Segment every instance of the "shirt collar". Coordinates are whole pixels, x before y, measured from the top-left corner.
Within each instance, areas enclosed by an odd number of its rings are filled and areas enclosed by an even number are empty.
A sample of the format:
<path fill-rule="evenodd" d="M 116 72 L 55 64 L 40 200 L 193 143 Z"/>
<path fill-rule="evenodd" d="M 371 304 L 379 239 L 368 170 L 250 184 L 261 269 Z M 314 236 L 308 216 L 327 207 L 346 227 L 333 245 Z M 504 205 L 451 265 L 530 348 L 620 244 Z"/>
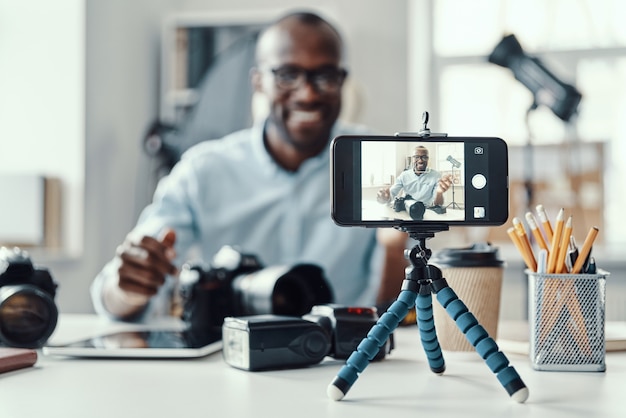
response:
<path fill-rule="evenodd" d="M 433 170 L 429 167 L 428 167 L 422 172 L 420 173 L 422 174 L 417 174 L 413 169 L 412 171 L 413 173 L 418 176 L 430 173 Z"/>
<path fill-rule="evenodd" d="M 286 173 L 291 174 L 284 170 L 281 166 L 277 164 L 267 150 L 264 143 L 264 135 L 267 119 L 262 122 L 255 124 L 251 129 L 251 133 L 253 152 L 255 156 L 260 162 L 262 167 L 267 167 L 268 173 L 272 175 L 277 175 Z M 329 161 L 329 146 L 327 146 L 316 156 L 308 159 L 304 161 L 297 173 L 307 172 L 328 163 Z M 331 135 L 327 144 L 330 145 L 330 140 L 336 136 L 340 130 L 336 122 L 331 131 Z"/>
<path fill-rule="evenodd" d="M 255 158 L 260 161 L 262 166 L 267 166 L 272 164 L 273 160 L 267 151 L 264 145 L 264 132 L 265 122 L 258 122 L 252 126 L 251 131 L 251 141 L 252 151 Z"/>

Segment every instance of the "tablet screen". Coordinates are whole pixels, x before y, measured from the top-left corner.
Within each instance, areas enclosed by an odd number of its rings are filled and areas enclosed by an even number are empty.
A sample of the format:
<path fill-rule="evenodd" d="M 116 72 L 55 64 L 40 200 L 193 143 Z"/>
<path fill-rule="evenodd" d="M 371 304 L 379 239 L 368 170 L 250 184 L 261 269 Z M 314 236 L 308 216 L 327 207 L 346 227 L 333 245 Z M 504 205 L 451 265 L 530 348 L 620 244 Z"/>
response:
<path fill-rule="evenodd" d="M 65 344 L 43 346 L 42 351 L 44 355 L 55 355 L 87 357 L 172 358 L 201 357 L 221 350 L 222 345 L 221 338 L 221 333 L 217 332 L 199 337 L 194 336 L 185 331 L 169 330 L 143 330 L 139 331 L 121 331 L 89 338 Z"/>

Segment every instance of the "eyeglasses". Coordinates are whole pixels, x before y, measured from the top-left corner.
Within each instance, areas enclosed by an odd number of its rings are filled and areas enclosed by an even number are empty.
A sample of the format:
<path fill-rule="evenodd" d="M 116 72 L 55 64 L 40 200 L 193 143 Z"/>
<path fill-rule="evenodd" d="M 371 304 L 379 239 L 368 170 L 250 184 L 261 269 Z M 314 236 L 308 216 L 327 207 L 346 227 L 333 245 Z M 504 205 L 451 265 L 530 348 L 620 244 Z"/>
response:
<path fill-rule="evenodd" d="M 305 81 L 312 84 L 317 91 L 324 93 L 332 93 L 338 91 L 347 75 L 347 71 L 345 69 L 333 67 L 325 67 L 314 70 L 307 70 L 299 67 L 291 66 L 283 66 L 271 70 L 272 74 L 274 75 L 276 86 L 281 89 L 286 91 L 290 90 L 294 90 L 302 86 Z"/>
<path fill-rule="evenodd" d="M 413 155 L 412 158 L 416 160 L 428 161 L 429 160 L 429 156 L 427 155 Z"/>

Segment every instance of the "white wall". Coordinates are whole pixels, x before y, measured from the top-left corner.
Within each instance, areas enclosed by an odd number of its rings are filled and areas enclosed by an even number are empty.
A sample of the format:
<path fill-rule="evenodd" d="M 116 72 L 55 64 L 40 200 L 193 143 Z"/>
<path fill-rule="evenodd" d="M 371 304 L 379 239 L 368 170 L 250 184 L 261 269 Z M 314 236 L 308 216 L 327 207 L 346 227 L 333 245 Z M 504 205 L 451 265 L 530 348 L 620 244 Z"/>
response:
<path fill-rule="evenodd" d="M 26 0 L 22 1 L 0 0 L 0 174 L 9 184 L 18 180 L 20 175 L 33 175 L 57 178 L 62 182 L 62 205 L 64 209 L 61 221 L 65 254 L 79 254 L 82 247 L 82 225 L 84 178 L 84 127 L 85 65 L 84 0 L 62 0 L 54 3 L 40 0 Z M 32 226 L 33 220 L 29 218 L 11 217 L 0 209 L 0 216 L 22 228 Z M 12 194 L 5 188 L 1 190 L 5 199 L 18 199 L 18 195 Z M 38 225 L 37 234 L 43 234 L 43 225 Z M 3 229 L 0 233 L 0 243 L 8 237 L 2 236 Z M 30 225 L 21 225 L 21 220 Z"/>
<path fill-rule="evenodd" d="M 147 126 L 158 113 L 160 29 L 163 18 L 170 13 L 197 11 L 202 13 L 266 9 L 275 10 L 311 4 L 304 1 L 265 1 L 261 3 L 254 0 L 194 1 L 172 0 L 86 0 L 86 105 L 85 128 L 85 205 L 82 255 L 78 258 L 41 258 L 45 263 L 60 284 L 57 300 L 61 312 L 92 312 L 88 291 L 91 281 L 133 225 L 141 208 L 149 201 L 153 186 L 150 160 L 142 152 L 140 142 Z M 321 0 L 314 3 L 339 22 L 348 43 L 351 74 L 364 90 L 366 104 L 361 121 L 382 133 L 405 131 L 409 128 L 406 117 L 407 93 L 407 0 L 387 2 L 372 0 Z"/>

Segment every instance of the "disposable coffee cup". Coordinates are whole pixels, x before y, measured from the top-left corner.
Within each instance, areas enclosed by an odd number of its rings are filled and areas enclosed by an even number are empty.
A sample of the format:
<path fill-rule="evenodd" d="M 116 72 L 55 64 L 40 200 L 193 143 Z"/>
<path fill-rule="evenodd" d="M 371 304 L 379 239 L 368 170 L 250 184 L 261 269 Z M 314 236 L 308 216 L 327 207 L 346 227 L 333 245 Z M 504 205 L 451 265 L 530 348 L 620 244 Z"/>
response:
<path fill-rule="evenodd" d="M 497 336 L 503 274 L 504 261 L 500 259 L 497 248 L 487 243 L 476 243 L 466 248 L 444 249 L 434 253 L 429 262 L 440 268 L 448 284 L 491 337 L 495 340 Z M 433 310 L 435 327 L 441 349 L 451 351 L 474 351 L 475 349 L 468 341 L 463 333 L 438 301 L 433 300 Z"/>

